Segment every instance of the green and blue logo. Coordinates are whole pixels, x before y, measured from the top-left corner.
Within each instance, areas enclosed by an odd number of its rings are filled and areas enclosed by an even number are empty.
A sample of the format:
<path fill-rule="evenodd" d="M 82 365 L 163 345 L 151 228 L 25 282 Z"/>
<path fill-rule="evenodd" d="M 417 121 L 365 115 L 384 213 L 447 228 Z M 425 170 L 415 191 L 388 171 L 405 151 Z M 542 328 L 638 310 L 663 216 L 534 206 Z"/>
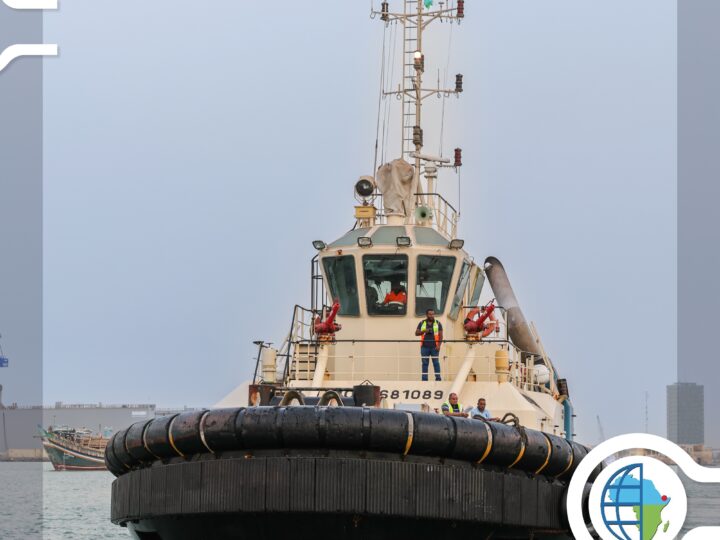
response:
<path fill-rule="evenodd" d="M 630 456 L 610 463 L 597 478 L 591 491 L 589 503 L 592 522 L 601 538 L 609 540 L 671 540 L 679 534 L 687 512 L 687 497 L 682 483 L 677 475 L 669 466 L 655 458 L 644 456 Z"/>

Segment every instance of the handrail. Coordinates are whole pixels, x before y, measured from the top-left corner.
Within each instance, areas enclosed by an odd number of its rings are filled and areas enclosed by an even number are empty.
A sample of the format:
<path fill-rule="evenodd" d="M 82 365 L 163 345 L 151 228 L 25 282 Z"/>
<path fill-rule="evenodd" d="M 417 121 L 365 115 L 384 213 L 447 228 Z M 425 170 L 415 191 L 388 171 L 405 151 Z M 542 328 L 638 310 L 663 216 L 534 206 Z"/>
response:
<path fill-rule="evenodd" d="M 302 326 L 311 327 L 314 314 L 313 310 L 296 304 L 293 309 L 293 316 L 288 336 L 278 352 L 278 356 L 283 356 L 285 359 L 285 364 L 283 371 L 282 380 L 286 381 L 290 374 L 292 366 L 291 366 L 294 355 L 294 347 L 298 344 L 307 341 L 303 338 L 297 339 L 296 335 L 297 331 L 296 326 L 302 328 Z M 307 315 L 308 313 L 312 322 L 304 324 L 301 319 L 302 315 Z"/>
<path fill-rule="evenodd" d="M 312 323 L 315 314 L 313 310 L 295 304 L 291 325 L 286 339 L 276 355 L 284 359 L 284 365 L 277 370 L 282 373 L 281 382 L 286 385 L 293 381 L 311 380 L 315 373 L 315 362 L 322 347 L 346 344 L 354 345 L 369 344 L 417 344 L 417 337 L 402 339 L 358 339 L 337 337 L 330 341 L 321 341 L 312 333 Z M 510 352 L 510 372 L 507 380 L 520 389 L 542 392 L 552 394 L 552 389 L 536 382 L 536 373 L 534 369 L 535 354 L 518 349 L 504 332 L 497 337 L 490 336 L 478 340 L 458 339 L 445 339 L 442 343 L 451 344 L 480 345 L 485 344 L 504 347 Z M 398 362 L 396 369 L 389 372 L 381 366 L 375 368 L 364 366 L 362 372 L 356 373 L 354 367 L 347 374 L 343 371 L 333 369 L 333 378 L 340 380 L 347 375 L 351 380 L 367 371 L 389 375 L 391 379 L 413 379 L 419 372 L 401 372 L 399 363 L 401 359 L 416 358 L 416 355 L 405 357 L 392 353 L 388 355 L 346 356 L 329 354 L 328 358 L 351 360 L 352 367 L 358 359 L 373 359 L 386 363 L 393 359 Z M 444 378 L 457 374 L 449 373 L 448 362 L 454 359 L 461 360 L 459 356 L 449 356 L 441 354 L 442 373 Z M 255 383 L 260 380 L 260 360 L 258 356 Z M 486 373 L 475 372 L 475 375 L 486 377 L 497 372 L 490 371 Z M 483 356 L 486 360 L 490 357 Z"/>
<path fill-rule="evenodd" d="M 450 208 L 453 212 L 457 213 L 457 211 L 443 196 L 438 193 L 429 193 L 419 192 L 414 194 L 416 195 L 414 196 L 431 196 L 436 197 L 439 199 Z"/>
<path fill-rule="evenodd" d="M 431 205 L 436 211 L 436 216 L 431 222 L 437 230 L 452 238 L 456 236 L 459 217 L 459 213 L 450 202 L 438 193 L 429 193 L 419 192 L 413 194 L 416 206 L 420 206 L 425 204 L 424 198 L 428 199 L 432 198 L 438 201 Z M 374 194 L 373 204 L 378 204 L 375 221 L 376 224 L 385 224 L 387 220 L 382 203 L 383 198 L 382 194 Z M 408 217 L 410 223 L 416 223 L 414 215 L 411 213 Z M 355 224 L 356 227 L 362 220 L 358 219 Z"/>
<path fill-rule="evenodd" d="M 406 371 L 402 369 L 402 363 L 411 360 L 419 360 L 419 354 L 370 354 L 358 355 L 351 352 L 340 354 L 327 354 L 327 360 L 336 362 L 339 360 L 344 363 L 332 370 L 333 380 L 353 380 L 371 373 L 374 379 L 383 380 L 414 380 L 421 375 L 417 369 Z M 512 346 L 507 374 L 508 380 L 519 389 L 540 392 L 553 395 L 553 390 L 544 383 L 537 383 L 534 365 L 523 358 L 522 351 Z M 320 343 L 311 341 L 317 347 L 294 357 L 297 364 L 285 380 L 285 385 L 292 381 L 309 381 L 314 376 L 316 367 L 311 360 L 317 358 Z M 450 370 L 451 362 L 460 362 L 466 358 L 463 354 L 445 355 L 441 353 L 439 358 L 443 380 L 456 377 L 460 371 Z M 481 369 L 476 368 L 472 372 L 477 377 L 485 378 L 498 375 L 498 371 L 492 367 Z M 369 341 L 377 343 L 388 343 L 390 340 L 346 340 L 345 343 L 356 344 Z M 474 360 L 483 360 L 492 364 L 494 354 L 478 355 Z M 361 362 L 362 370 L 355 370 L 356 363 Z M 398 339 L 397 343 L 408 343 Z"/>

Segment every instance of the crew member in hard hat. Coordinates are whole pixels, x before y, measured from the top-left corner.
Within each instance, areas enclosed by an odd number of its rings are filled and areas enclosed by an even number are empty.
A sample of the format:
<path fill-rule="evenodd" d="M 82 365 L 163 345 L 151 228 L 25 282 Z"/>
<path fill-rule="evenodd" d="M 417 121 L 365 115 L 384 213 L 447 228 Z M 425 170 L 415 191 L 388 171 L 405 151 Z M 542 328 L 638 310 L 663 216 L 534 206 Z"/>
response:
<path fill-rule="evenodd" d="M 484 398 L 480 398 L 477 403 L 477 406 L 472 408 L 469 414 L 470 418 L 481 419 L 497 422 L 501 419 L 496 417 L 492 417 L 491 413 L 486 407 L 486 401 Z"/>
<path fill-rule="evenodd" d="M 448 401 L 442 404 L 441 408 L 442 412 L 445 416 L 468 417 L 467 413 L 463 411 L 463 407 L 458 401 L 458 397 L 456 393 L 451 393 L 449 396 Z"/>
<path fill-rule="evenodd" d="M 392 303 L 403 304 L 404 306 L 407 302 L 407 296 L 406 292 L 405 287 L 403 287 L 400 281 L 394 280 L 391 284 L 391 289 L 386 295 L 382 304 L 386 305 Z"/>
<path fill-rule="evenodd" d="M 426 312 L 426 319 L 420 322 L 417 327 L 415 335 L 421 337 L 422 380 L 427 382 L 428 378 L 429 359 L 432 357 L 436 381 L 440 381 L 441 377 L 439 359 L 439 352 L 443 337 L 443 328 L 441 323 L 435 319 L 435 311 L 429 308 Z"/>

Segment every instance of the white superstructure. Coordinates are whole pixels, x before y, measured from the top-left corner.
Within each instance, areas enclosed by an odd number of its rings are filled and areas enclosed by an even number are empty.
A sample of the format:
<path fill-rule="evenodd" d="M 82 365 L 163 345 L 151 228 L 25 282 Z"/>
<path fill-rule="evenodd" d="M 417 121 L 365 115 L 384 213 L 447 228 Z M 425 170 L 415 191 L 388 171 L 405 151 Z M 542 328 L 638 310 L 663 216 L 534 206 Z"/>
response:
<path fill-rule="evenodd" d="M 565 381 L 559 378 L 532 324 L 526 324 L 500 262 L 490 257 L 481 265 L 465 250 L 458 236 L 458 211 L 436 191 L 440 171 L 456 171 L 461 165 L 461 150 L 455 149 L 452 158 L 423 153 L 422 107 L 427 96 L 461 94 L 462 74 L 455 77 L 455 89 L 424 88 L 423 30 L 433 21 L 460 22 L 464 16 L 464 1 L 432 2 L 405 0 L 402 12 L 393 12 L 386 1 L 373 13 L 387 25 L 401 25 L 403 48 L 402 80 L 397 88 L 382 89 L 384 99 L 402 99 L 402 144 L 400 157 L 380 165 L 375 175 L 362 177 L 356 185 L 355 223 L 351 230 L 332 242 L 312 242 L 319 254 L 313 259 L 311 306 L 294 310 L 290 331 L 282 346 L 276 350 L 259 342 L 258 360 L 249 401 L 258 405 L 260 398 L 259 385 L 272 386 L 277 398 L 294 388 L 309 397 L 318 397 L 330 388 L 343 391 L 367 380 L 381 388 L 381 407 L 437 411 L 452 392 L 467 409 L 484 397 L 493 416 L 502 417 L 510 413 L 524 426 L 572 439 L 572 411 Z M 441 380 L 437 381 L 430 361 L 428 381 L 422 380 L 420 342 L 414 331 L 429 309 L 433 309 L 444 330 L 439 356 Z M 466 317 L 476 308 L 493 304 L 497 321 L 478 333 L 466 331 Z M 317 316 L 324 320 L 334 302 L 340 304 L 336 322 L 342 326 L 337 332 L 316 333 Z M 220 403 L 224 406 L 247 406 L 238 389 Z M 397 299 L 398 290 L 404 293 L 402 301 Z"/>

